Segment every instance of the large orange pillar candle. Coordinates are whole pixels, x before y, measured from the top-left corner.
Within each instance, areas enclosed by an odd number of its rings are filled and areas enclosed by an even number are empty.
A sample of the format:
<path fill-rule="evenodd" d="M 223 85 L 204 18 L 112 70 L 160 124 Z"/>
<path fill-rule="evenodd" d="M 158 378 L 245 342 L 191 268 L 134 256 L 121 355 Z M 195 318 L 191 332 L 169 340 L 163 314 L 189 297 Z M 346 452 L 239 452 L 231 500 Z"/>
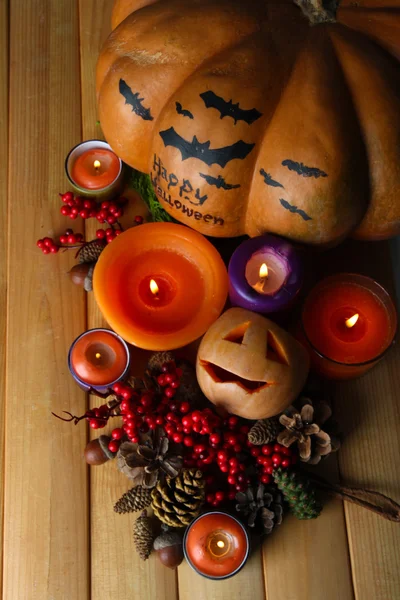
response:
<path fill-rule="evenodd" d="M 113 332 L 108 330 L 99 328 L 87 331 L 78 337 L 71 346 L 69 353 L 68 362 L 70 371 L 76 381 L 86 390 L 92 388 L 98 391 L 105 391 L 118 381 L 124 377 L 129 367 L 129 351 L 125 342 L 117 335 Z"/>
<path fill-rule="evenodd" d="M 227 297 L 228 281 L 226 268 L 218 252 L 206 238 L 197 232 L 184 226 L 170 223 L 151 223 L 129 229 L 118 237 L 103 250 L 94 270 L 93 287 L 96 300 L 103 315 L 111 327 L 126 341 L 144 349 L 161 351 L 182 347 L 200 337 L 218 317 L 222 311 Z"/>
<path fill-rule="evenodd" d="M 300 332 L 300 339 L 309 351 L 312 365 L 321 374 L 331 379 L 349 379 L 362 375 L 379 361 L 393 342 L 397 327 L 397 317 L 395 308 L 387 291 L 370 278 L 355 274 L 340 274 L 322 280 L 311 292 L 307 298 L 303 307 Z"/>
<path fill-rule="evenodd" d="M 183 544 L 185 557 L 191 567 L 202 576 L 212 579 L 225 579 L 234 575 L 244 566 L 249 554 L 250 547 L 248 535 L 243 525 L 234 517 L 226 513 L 215 511 L 201 515 L 193 521 L 186 531 Z"/>

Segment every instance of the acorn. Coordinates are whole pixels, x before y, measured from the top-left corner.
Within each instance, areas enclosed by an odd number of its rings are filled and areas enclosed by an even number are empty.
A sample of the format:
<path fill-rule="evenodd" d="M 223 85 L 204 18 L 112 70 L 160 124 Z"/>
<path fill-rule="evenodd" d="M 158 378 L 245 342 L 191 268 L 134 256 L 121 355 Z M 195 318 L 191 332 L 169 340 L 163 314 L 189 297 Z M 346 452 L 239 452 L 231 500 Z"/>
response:
<path fill-rule="evenodd" d="M 184 556 L 182 538 L 180 534 L 175 531 L 171 530 L 166 526 L 162 525 L 163 532 L 154 540 L 153 549 L 157 554 L 160 561 L 164 566 L 174 569 L 180 565 Z"/>
<path fill-rule="evenodd" d="M 92 466 L 97 466 L 101 465 L 105 463 L 116 456 L 116 453 L 112 453 L 108 448 L 108 444 L 111 438 L 105 435 L 100 436 L 100 437 L 93 440 L 88 443 L 84 451 L 84 456 L 87 463 Z"/>
<path fill-rule="evenodd" d="M 81 263 L 74 266 L 68 273 L 73 283 L 77 285 L 83 286 L 86 291 L 92 291 L 92 279 L 95 263 Z"/>

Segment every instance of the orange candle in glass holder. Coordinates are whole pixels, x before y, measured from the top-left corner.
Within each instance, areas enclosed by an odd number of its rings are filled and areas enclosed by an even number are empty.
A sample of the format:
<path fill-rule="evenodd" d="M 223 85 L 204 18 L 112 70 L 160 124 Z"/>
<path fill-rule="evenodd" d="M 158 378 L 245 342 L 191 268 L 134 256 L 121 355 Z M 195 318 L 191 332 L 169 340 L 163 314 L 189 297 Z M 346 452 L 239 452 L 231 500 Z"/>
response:
<path fill-rule="evenodd" d="M 245 564 L 249 555 L 250 547 L 249 537 L 243 525 L 235 517 L 220 511 L 213 511 L 201 515 L 194 520 L 185 532 L 183 544 L 185 556 L 190 566 L 199 574 L 210 579 L 226 579 L 236 574 Z"/>
<path fill-rule="evenodd" d="M 102 314 L 110 325 L 123 339 L 141 348 L 151 350 L 169 350 L 184 346 L 200 337 L 219 316 L 225 304 L 228 290 L 228 280 L 226 268 L 218 252 L 204 236 L 185 226 L 169 223 L 150 223 L 127 230 L 106 247 L 96 264 L 93 281 L 94 294 Z"/>
<path fill-rule="evenodd" d="M 112 184 L 120 174 L 121 168 L 121 164 L 119 159 L 113 151 L 103 148 L 91 148 L 82 153 L 75 161 L 72 166 L 71 176 L 75 183 L 81 187 L 91 190 L 98 190 L 106 187 Z"/>

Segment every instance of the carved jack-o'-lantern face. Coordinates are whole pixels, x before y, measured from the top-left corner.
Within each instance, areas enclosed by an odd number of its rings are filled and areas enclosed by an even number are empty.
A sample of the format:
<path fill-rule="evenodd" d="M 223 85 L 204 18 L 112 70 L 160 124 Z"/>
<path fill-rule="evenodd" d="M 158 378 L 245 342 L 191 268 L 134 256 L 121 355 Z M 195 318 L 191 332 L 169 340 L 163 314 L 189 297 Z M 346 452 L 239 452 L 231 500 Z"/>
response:
<path fill-rule="evenodd" d="M 230 412 L 248 419 L 258 419 L 273 416 L 283 411 L 297 396 L 303 387 L 308 374 L 309 362 L 307 352 L 292 336 L 271 321 L 255 313 L 239 308 L 232 308 L 226 312 L 215 322 L 204 336 L 199 348 L 197 359 L 197 377 L 203 392 L 212 403 L 223 407 Z"/>

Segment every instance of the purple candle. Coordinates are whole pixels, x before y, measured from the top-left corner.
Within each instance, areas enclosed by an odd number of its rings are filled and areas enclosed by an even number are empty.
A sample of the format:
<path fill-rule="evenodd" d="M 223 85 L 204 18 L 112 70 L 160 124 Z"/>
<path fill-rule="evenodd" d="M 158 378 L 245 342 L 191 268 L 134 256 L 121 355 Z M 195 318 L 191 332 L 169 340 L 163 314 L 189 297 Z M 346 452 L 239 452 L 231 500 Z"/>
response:
<path fill-rule="evenodd" d="M 279 311 L 288 307 L 300 290 L 303 279 L 303 265 L 293 246 L 281 238 L 267 234 L 244 241 L 236 250 L 231 257 L 228 270 L 229 278 L 229 294 L 232 305 L 237 306 L 260 313 L 266 314 Z"/>

